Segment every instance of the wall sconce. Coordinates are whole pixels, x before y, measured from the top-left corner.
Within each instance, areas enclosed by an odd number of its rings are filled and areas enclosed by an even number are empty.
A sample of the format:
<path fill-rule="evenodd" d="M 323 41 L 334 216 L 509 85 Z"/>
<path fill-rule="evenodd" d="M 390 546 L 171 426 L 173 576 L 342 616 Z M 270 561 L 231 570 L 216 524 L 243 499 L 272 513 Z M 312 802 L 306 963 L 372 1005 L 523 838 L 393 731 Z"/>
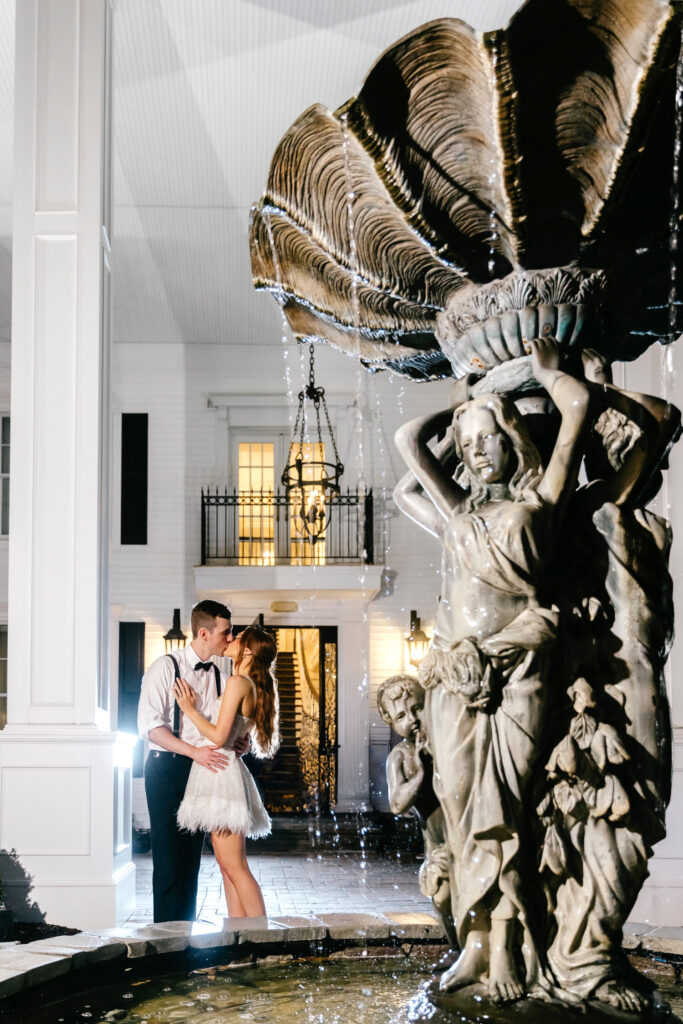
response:
<path fill-rule="evenodd" d="M 417 668 L 426 654 L 431 638 L 421 629 L 420 620 L 415 610 L 411 610 L 410 615 L 410 632 L 404 636 L 407 646 L 409 664 Z"/>
<path fill-rule="evenodd" d="M 187 638 L 180 628 L 180 609 L 174 609 L 172 626 L 167 633 L 163 637 L 165 645 L 165 653 L 168 654 L 185 646 L 185 643 Z"/>

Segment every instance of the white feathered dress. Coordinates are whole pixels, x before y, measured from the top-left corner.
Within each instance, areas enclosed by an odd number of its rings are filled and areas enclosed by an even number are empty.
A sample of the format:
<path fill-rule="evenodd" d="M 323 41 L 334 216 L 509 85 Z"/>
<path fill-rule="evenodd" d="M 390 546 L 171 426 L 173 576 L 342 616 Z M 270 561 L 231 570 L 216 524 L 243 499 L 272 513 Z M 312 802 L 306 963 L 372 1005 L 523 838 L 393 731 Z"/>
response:
<path fill-rule="evenodd" d="M 199 831 L 212 832 L 228 831 L 251 838 L 257 838 L 270 834 L 271 822 L 252 776 L 240 757 L 230 748 L 237 737 L 250 733 L 255 721 L 238 713 L 223 748 L 229 763 L 221 770 L 214 772 L 194 762 L 191 769 L 183 799 L 177 813 L 178 824 L 183 830 L 193 832 Z M 211 721 L 213 725 L 217 723 L 222 698 L 217 698 L 212 708 Z M 209 745 L 212 741 L 205 739 L 203 745 Z"/>

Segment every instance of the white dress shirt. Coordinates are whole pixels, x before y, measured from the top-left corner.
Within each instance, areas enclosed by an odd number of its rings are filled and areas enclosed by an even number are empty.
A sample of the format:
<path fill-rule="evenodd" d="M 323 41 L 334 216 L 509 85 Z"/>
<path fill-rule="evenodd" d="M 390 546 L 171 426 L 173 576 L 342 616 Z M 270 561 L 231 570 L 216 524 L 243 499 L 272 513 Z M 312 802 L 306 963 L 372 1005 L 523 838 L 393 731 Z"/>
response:
<path fill-rule="evenodd" d="M 138 712 L 138 732 L 144 739 L 155 727 L 164 726 L 172 733 L 175 701 L 173 690 L 176 674 L 171 658 L 166 655 L 155 660 L 143 676 Z M 215 669 L 194 671 L 194 666 L 202 660 L 190 644 L 183 649 L 172 652 L 179 666 L 181 678 L 185 679 L 197 694 L 196 709 L 209 720 L 216 696 Z M 194 746 L 201 746 L 211 743 L 199 731 L 190 719 L 180 712 L 180 739 Z M 225 691 L 226 675 L 221 671 L 221 692 Z M 164 748 L 150 741 L 150 750 L 163 750 Z"/>

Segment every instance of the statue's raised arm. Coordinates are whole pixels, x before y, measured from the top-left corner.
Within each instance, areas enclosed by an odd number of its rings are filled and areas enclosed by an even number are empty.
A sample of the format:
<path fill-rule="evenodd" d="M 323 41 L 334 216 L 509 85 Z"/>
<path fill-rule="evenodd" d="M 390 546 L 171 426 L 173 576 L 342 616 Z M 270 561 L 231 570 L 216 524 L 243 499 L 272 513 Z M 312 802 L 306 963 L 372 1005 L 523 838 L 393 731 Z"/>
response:
<path fill-rule="evenodd" d="M 561 423 L 556 441 L 547 467 L 538 486 L 538 494 L 548 504 L 557 505 L 564 501 L 575 488 L 583 452 L 580 441 L 586 425 L 590 404 L 590 391 L 585 383 L 559 369 L 560 357 L 558 345 L 554 339 L 548 337 L 533 340 L 530 344 L 534 376 L 547 392 L 561 415 Z"/>
<path fill-rule="evenodd" d="M 661 482 L 660 468 L 665 464 L 668 453 L 681 433 L 681 412 L 669 402 L 656 396 L 618 388 L 613 384 L 609 365 L 604 357 L 595 350 L 587 349 L 582 352 L 584 373 L 593 393 L 596 410 L 594 433 L 598 442 L 589 447 L 587 453 L 587 474 L 590 482 L 589 493 L 591 502 L 595 508 L 607 501 L 632 507 L 646 504 L 656 493 Z"/>
<path fill-rule="evenodd" d="M 469 379 L 464 378 L 455 384 L 454 404 L 446 409 L 413 419 L 400 427 L 395 436 L 396 446 L 409 469 L 395 487 L 393 497 L 398 508 L 411 519 L 434 536 L 440 536 L 444 525 L 452 513 L 466 498 L 466 491 L 453 480 L 453 473 L 457 464 L 456 449 L 452 428 L 453 410 L 469 399 Z M 431 448 L 429 443 L 440 434 L 445 436 Z"/>

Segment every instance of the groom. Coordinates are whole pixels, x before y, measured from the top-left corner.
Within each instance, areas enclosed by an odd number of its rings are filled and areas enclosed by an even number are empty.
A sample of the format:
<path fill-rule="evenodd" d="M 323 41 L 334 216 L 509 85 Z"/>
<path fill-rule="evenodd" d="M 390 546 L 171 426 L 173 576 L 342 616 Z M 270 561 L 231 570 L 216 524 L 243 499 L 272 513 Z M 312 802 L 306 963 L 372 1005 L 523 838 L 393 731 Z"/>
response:
<path fill-rule="evenodd" d="M 193 760 L 213 773 L 222 770 L 228 762 L 220 748 L 203 744 L 203 738 L 191 721 L 180 713 L 172 693 L 177 671 L 171 656 L 165 655 L 153 662 L 143 678 L 138 713 L 138 731 L 141 736 L 148 736 L 150 750 L 145 766 L 145 788 L 150 818 L 152 848 L 154 921 L 195 920 L 199 870 L 203 838 L 203 832 L 191 834 L 180 832 L 176 822 L 176 813 L 182 799 Z M 221 657 L 232 638 L 231 613 L 225 604 L 205 599 L 194 606 L 191 614 L 192 642 L 183 649 L 173 653 L 178 672 L 192 687 L 197 695 L 197 709 L 209 718 L 214 700 L 224 691 L 226 677 L 210 659 L 213 655 Z M 245 753 L 249 743 L 248 739 L 239 739 L 234 747 L 238 757 Z"/>

